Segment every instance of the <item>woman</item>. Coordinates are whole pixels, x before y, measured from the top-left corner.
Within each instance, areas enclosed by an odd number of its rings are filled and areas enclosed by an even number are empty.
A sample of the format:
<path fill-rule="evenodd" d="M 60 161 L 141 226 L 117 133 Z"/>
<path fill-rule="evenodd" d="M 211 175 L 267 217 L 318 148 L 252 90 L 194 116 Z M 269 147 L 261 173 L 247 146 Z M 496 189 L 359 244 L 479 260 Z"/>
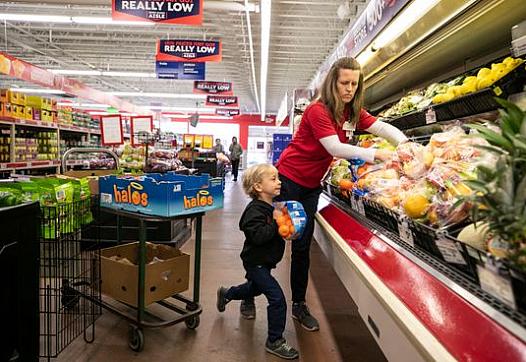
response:
<path fill-rule="evenodd" d="M 333 64 L 322 85 L 319 98 L 308 106 L 305 111 L 298 129 L 292 141 L 282 154 L 277 164 L 282 185 L 280 200 L 296 200 L 302 203 L 307 214 L 308 222 L 302 238 L 292 242 L 291 274 L 290 278 L 292 293 L 292 315 L 306 330 L 313 331 L 320 329 L 318 322 L 310 313 L 305 302 L 308 279 L 310 245 L 314 230 L 314 219 L 321 190 L 320 183 L 334 157 L 349 159 L 355 157 L 361 158 L 370 163 L 389 159 L 393 152 L 384 150 L 365 149 L 347 144 L 355 129 L 364 130 L 383 138 L 396 145 L 407 140 L 404 134 L 393 126 L 377 120 L 362 108 L 363 96 L 363 76 L 360 65 L 355 59 L 347 57 L 338 60 Z"/>
<path fill-rule="evenodd" d="M 237 138 L 233 136 L 232 141 L 232 143 L 229 148 L 231 164 L 232 168 L 233 181 L 235 182 L 237 181 L 240 158 L 243 152 L 241 145 L 237 142 Z"/>

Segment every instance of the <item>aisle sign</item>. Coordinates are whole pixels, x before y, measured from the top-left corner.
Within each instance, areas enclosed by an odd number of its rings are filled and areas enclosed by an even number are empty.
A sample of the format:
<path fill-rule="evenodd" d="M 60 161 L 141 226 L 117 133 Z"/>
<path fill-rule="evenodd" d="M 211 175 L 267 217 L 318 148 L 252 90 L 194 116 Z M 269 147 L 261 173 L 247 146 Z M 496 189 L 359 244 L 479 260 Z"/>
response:
<path fill-rule="evenodd" d="M 240 112 L 239 108 L 217 108 L 215 112 L 216 115 L 225 116 L 229 117 L 236 116 L 240 114 Z"/>
<path fill-rule="evenodd" d="M 203 81 L 194 81 L 193 93 L 204 94 L 230 95 L 233 95 L 232 83 L 228 82 Z"/>
<path fill-rule="evenodd" d="M 207 96 L 205 105 L 208 106 L 225 107 L 238 107 L 238 97 L 236 96 Z"/>
<path fill-rule="evenodd" d="M 120 145 L 124 143 L 123 136 L 123 130 L 122 123 L 120 115 L 113 115 L 109 116 L 101 116 L 100 124 L 101 132 L 101 141 L 102 145 L 106 146 L 111 145 Z"/>
<path fill-rule="evenodd" d="M 127 21 L 150 22 L 172 24 L 201 25 L 203 21 L 203 0 L 169 0 L 161 1 L 139 0 L 112 0 L 112 20 Z"/>
<path fill-rule="evenodd" d="M 213 41 L 191 40 L 184 39 L 164 40 L 162 39 L 158 41 L 156 57 L 156 61 L 170 61 L 193 62 L 221 62 L 222 58 L 222 45 L 220 41 Z"/>
<path fill-rule="evenodd" d="M 205 76 L 206 68 L 205 63 L 195 63 L 173 62 L 167 62 L 158 61 L 156 64 L 156 74 L 159 79 L 168 79 L 191 80 L 204 80 Z"/>
<path fill-rule="evenodd" d="M 140 145 L 141 144 L 140 140 L 139 133 L 143 132 L 152 133 L 153 129 L 153 116 L 135 116 L 131 118 L 131 142 L 132 146 Z"/>

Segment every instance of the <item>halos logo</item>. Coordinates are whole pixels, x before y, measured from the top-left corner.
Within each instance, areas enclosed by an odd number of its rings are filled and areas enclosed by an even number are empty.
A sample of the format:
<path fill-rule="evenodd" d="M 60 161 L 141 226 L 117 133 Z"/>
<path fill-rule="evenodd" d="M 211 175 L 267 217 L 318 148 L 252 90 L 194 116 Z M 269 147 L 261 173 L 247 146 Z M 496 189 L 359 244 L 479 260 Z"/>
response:
<path fill-rule="evenodd" d="M 184 208 L 186 209 L 190 209 L 198 207 L 212 206 L 214 202 L 214 198 L 210 195 L 209 191 L 203 190 L 202 190 L 197 193 L 195 197 L 184 197 Z"/>
<path fill-rule="evenodd" d="M 145 207 L 148 206 L 148 194 L 145 192 L 139 192 L 144 189 L 143 185 L 136 182 L 130 182 L 129 186 L 125 189 L 121 190 L 118 190 L 116 185 L 113 186 L 114 192 L 115 203 L 126 203 L 136 205 L 141 205 Z"/>

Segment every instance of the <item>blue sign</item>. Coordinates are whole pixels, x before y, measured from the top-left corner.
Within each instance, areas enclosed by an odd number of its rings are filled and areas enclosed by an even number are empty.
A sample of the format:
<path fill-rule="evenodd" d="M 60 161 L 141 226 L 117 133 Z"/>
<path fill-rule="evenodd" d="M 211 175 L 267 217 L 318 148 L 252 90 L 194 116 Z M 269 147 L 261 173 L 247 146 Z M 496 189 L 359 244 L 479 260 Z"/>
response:
<path fill-rule="evenodd" d="M 156 71 L 158 79 L 168 79 L 191 80 L 205 80 L 205 63 L 196 63 L 174 62 L 170 62 L 156 61 Z"/>

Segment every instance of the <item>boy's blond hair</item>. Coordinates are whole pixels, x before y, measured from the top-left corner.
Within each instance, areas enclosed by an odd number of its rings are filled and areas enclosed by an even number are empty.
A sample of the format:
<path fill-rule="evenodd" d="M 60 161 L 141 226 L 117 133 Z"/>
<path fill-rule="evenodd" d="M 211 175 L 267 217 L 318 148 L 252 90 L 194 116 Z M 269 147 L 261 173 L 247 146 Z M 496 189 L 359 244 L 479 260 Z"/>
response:
<path fill-rule="evenodd" d="M 278 171 L 273 165 L 269 164 L 260 164 L 249 167 L 243 174 L 243 188 L 246 194 L 253 199 L 258 199 L 259 193 L 254 189 L 255 184 L 262 182 L 264 175 L 270 173 L 277 173 Z"/>

